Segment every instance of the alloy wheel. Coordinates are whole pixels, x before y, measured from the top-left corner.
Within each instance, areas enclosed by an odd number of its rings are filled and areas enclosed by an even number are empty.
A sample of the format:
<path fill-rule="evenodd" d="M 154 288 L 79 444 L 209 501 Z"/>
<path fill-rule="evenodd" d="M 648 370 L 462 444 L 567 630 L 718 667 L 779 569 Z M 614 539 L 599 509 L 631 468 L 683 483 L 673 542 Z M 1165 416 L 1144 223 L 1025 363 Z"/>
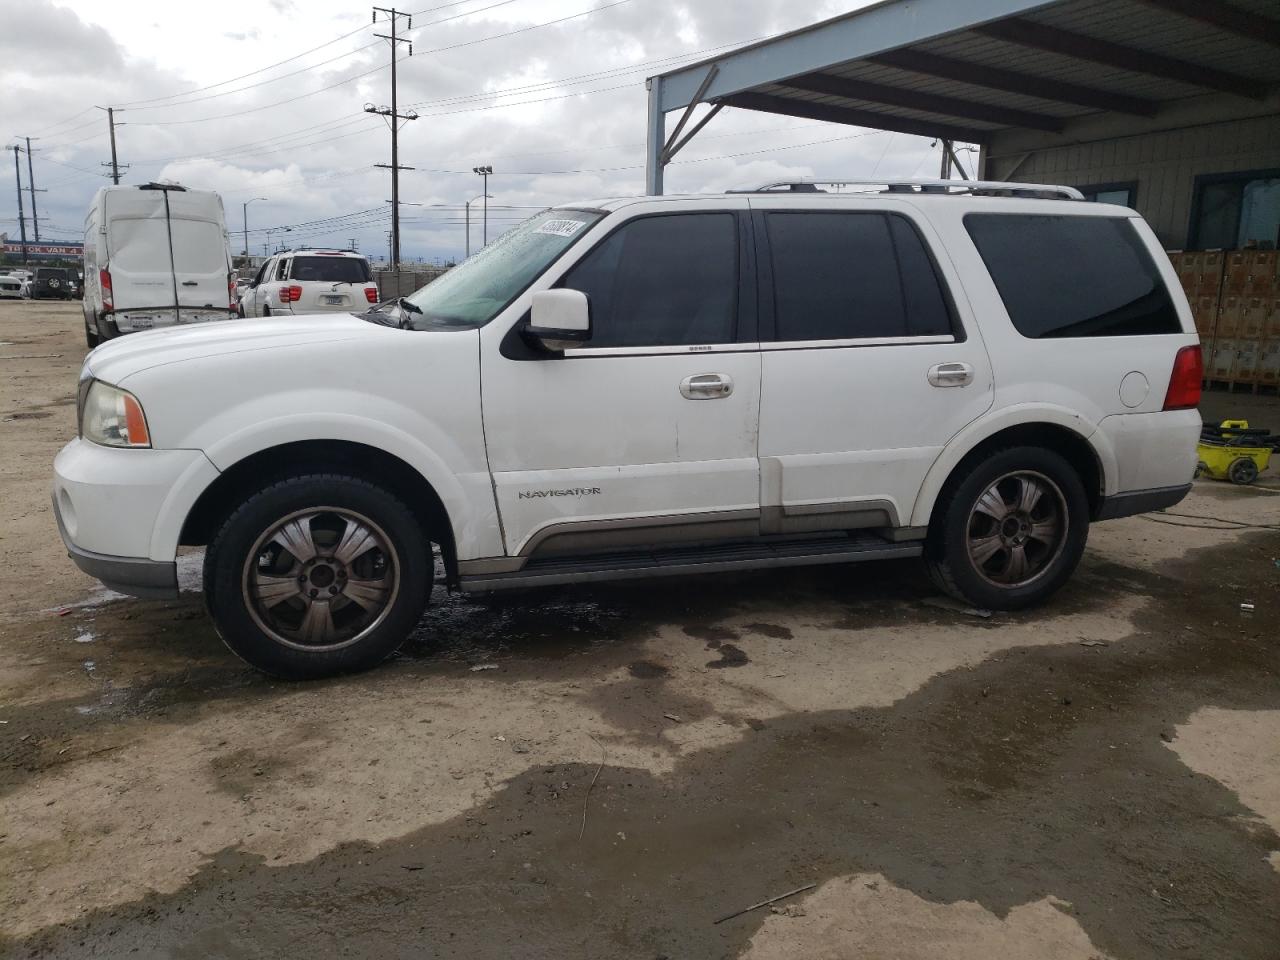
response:
<path fill-rule="evenodd" d="M 390 612 L 400 589 L 401 563 L 389 536 L 371 520 L 355 511 L 336 507 L 317 507 L 287 515 L 266 530 L 247 555 L 241 586 L 245 605 L 257 625 L 280 643 L 308 651 L 334 650 L 351 645 L 373 631 Z"/>
<path fill-rule="evenodd" d="M 969 557 L 976 571 L 991 583 L 1005 588 L 1026 586 L 1042 576 L 1061 552 L 1066 541 L 1069 517 L 1065 498 L 1057 485 L 1045 475 L 1032 471 L 1018 471 L 1006 474 L 995 481 L 979 496 L 970 512 L 967 529 L 967 548 Z"/>

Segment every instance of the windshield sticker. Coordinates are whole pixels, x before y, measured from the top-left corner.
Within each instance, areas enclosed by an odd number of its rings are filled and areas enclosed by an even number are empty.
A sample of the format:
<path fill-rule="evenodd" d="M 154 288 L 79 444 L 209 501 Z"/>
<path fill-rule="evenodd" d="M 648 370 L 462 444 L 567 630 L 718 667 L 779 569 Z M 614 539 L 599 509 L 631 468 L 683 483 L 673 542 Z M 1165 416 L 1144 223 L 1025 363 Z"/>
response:
<path fill-rule="evenodd" d="M 582 221 L 566 219 L 556 219 L 547 221 L 538 227 L 535 232 L 541 234 L 548 234 L 565 237 L 571 237 L 585 225 Z"/>

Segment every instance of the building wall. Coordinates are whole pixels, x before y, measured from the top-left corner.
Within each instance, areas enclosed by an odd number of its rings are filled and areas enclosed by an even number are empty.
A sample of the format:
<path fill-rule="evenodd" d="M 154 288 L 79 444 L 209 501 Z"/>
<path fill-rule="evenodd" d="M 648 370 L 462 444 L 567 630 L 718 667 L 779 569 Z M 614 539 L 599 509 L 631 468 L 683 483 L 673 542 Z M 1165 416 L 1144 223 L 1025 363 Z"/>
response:
<path fill-rule="evenodd" d="M 985 173 L 991 179 L 1054 183 L 1079 186 L 1137 181 L 1136 209 L 1147 219 L 1167 249 L 1179 249 L 1186 245 L 1196 175 L 1280 168 L 1280 116 L 1274 115 L 1204 124 L 1175 130 L 1128 135 L 1077 145 L 1049 147 L 989 156 Z"/>

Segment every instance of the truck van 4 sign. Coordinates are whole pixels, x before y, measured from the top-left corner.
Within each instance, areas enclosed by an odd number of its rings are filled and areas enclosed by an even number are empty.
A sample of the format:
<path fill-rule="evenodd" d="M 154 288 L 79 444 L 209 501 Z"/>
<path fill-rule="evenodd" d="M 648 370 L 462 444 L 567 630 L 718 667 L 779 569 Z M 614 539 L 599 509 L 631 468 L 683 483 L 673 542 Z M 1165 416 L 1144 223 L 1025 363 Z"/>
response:
<path fill-rule="evenodd" d="M 522 491 L 518 492 L 518 499 L 545 498 L 543 497 L 590 496 L 601 494 L 601 488 L 597 487 L 586 488 L 576 487 L 577 488 Z"/>

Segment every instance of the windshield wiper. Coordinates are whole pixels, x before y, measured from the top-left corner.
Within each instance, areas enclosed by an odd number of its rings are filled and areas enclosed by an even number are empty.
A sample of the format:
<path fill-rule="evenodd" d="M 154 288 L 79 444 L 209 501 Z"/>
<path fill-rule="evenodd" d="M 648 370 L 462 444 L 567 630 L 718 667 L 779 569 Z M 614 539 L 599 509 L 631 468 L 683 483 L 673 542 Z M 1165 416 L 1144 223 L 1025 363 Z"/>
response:
<path fill-rule="evenodd" d="M 408 300 L 408 298 L 401 296 L 396 299 L 396 303 L 404 312 L 422 314 L 423 310 L 415 304 Z"/>

